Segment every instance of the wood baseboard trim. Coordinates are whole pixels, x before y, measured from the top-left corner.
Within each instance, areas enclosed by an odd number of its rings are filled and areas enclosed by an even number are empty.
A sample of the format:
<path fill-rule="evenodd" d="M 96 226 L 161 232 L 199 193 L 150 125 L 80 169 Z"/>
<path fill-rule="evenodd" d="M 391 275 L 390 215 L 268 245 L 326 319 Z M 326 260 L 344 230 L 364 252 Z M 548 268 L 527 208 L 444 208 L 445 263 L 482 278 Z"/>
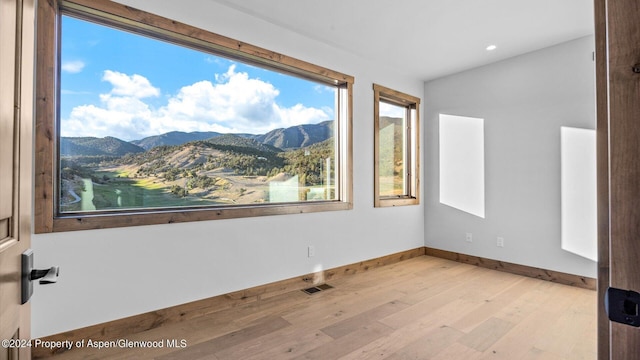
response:
<path fill-rule="evenodd" d="M 188 303 L 91 326 L 44 337 L 43 341 L 75 341 L 84 339 L 101 340 L 117 339 L 133 334 L 153 329 L 161 326 L 180 322 L 245 304 L 262 300 L 285 293 L 304 289 L 322 282 L 326 282 L 346 276 L 352 275 L 425 255 L 425 247 L 413 249 L 381 257 L 284 280 Z M 46 358 L 68 351 L 64 348 L 52 348 L 37 347 L 32 349 L 32 358 L 37 359 Z"/>
<path fill-rule="evenodd" d="M 597 286 L 597 279 L 554 271 L 506 262 L 452 252 L 448 251 L 425 247 L 425 254 L 431 256 L 442 258 L 458 262 L 465 263 L 491 269 L 515 274 L 539 279 L 582 288 L 592 290 L 596 290 Z"/>

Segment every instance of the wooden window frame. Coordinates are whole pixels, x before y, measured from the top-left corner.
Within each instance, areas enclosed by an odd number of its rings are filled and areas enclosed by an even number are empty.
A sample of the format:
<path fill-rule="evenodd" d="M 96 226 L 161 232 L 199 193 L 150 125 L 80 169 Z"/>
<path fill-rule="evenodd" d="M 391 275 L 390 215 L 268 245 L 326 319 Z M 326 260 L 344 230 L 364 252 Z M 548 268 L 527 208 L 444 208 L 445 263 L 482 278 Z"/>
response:
<path fill-rule="evenodd" d="M 34 227 L 35 233 L 44 233 L 182 222 L 329 211 L 346 210 L 352 209 L 352 97 L 354 78 L 348 75 L 194 27 L 107 0 L 51 0 L 38 2 L 36 76 L 35 181 Z M 60 215 L 56 211 L 57 171 L 58 124 L 59 108 L 58 97 L 60 73 L 59 41 L 61 17 L 63 13 L 86 20 L 114 27 L 205 52 L 238 60 L 251 64 L 334 86 L 339 90 L 336 112 L 336 136 L 337 148 L 336 159 L 338 163 L 337 200 L 271 204 L 129 210 L 96 214 L 84 214 Z"/>
<path fill-rule="evenodd" d="M 420 171 L 420 125 L 419 116 L 420 98 L 403 93 L 377 84 L 373 84 L 374 98 L 374 207 L 390 207 L 395 206 L 418 205 L 420 202 L 419 195 L 420 179 L 419 175 Z M 406 166 L 404 180 L 407 185 L 407 189 L 405 194 L 398 196 L 380 196 L 379 165 L 380 154 L 379 149 L 380 141 L 379 137 L 380 105 L 381 101 L 404 107 L 407 113 L 406 140 L 406 147 L 404 150 L 408 160 Z M 412 119 L 411 110 L 415 111 L 415 119 Z"/>

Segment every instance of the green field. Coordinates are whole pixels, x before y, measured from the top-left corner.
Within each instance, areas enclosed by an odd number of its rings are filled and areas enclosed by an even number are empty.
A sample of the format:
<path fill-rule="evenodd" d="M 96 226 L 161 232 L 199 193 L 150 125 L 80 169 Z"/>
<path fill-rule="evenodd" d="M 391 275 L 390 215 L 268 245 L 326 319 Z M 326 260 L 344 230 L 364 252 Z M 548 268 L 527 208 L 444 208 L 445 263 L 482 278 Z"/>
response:
<path fill-rule="evenodd" d="M 170 193 L 164 184 L 155 183 L 148 179 L 135 180 L 127 178 L 125 173 L 101 171 L 94 174 L 98 177 L 110 179 L 101 183 L 97 183 L 85 180 L 84 192 L 78 194 L 82 199 L 79 206 L 73 206 L 65 207 L 64 211 L 96 211 L 122 209 L 157 208 L 214 205 L 215 201 L 192 197 L 178 197 Z"/>

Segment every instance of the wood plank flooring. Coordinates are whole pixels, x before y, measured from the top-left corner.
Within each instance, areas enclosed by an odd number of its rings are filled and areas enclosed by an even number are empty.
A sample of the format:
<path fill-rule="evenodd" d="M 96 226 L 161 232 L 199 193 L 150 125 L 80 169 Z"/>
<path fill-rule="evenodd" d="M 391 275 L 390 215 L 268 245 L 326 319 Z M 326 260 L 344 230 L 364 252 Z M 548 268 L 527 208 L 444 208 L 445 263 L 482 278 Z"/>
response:
<path fill-rule="evenodd" d="M 186 321 L 161 327 L 126 337 L 128 341 L 159 341 L 165 346 L 153 348 L 131 348 L 77 349 L 52 357 L 56 359 L 211 359 L 215 360 L 238 359 L 447 359 L 596 359 L 596 292 L 427 256 L 423 256 L 331 281 L 333 288 L 309 295 L 301 291 L 287 293 Z M 187 342 L 184 348 L 167 346 L 172 339 Z"/>

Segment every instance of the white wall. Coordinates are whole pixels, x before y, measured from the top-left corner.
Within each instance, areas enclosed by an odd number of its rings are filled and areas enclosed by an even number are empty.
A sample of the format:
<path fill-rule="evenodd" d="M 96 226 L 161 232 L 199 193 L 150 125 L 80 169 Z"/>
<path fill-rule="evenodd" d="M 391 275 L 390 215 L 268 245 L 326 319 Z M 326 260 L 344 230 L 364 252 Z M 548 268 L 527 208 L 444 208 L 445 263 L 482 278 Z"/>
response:
<path fill-rule="evenodd" d="M 322 43 L 313 41 L 213 2 L 194 0 L 168 1 L 120 0 L 125 4 L 203 28 L 224 35 L 355 76 L 353 137 L 354 153 L 354 210 L 347 211 L 202 222 L 34 235 L 35 266 L 60 265 L 61 272 L 58 284 L 47 286 L 36 286 L 32 302 L 32 336 L 39 337 L 205 298 L 312 272 L 320 267 L 325 269 L 424 246 L 424 206 L 373 209 L 373 82 L 421 97 L 424 89 L 422 82 L 390 69 L 376 65 L 371 59 L 360 58 Z M 315 245 L 316 257 L 307 258 L 307 245 Z"/>
<path fill-rule="evenodd" d="M 561 249 L 561 227 L 560 126 L 591 129 L 595 127 L 594 63 L 592 57 L 594 38 L 590 36 L 425 83 L 424 104 L 425 110 L 426 188 L 425 245 L 430 247 L 596 278 L 596 263 Z M 485 126 L 485 219 L 478 217 L 439 203 L 438 113 L 483 118 Z M 504 249 L 496 246 L 496 237 L 504 237 Z M 465 233 L 473 233 L 473 243 L 465 242 Z"/>

